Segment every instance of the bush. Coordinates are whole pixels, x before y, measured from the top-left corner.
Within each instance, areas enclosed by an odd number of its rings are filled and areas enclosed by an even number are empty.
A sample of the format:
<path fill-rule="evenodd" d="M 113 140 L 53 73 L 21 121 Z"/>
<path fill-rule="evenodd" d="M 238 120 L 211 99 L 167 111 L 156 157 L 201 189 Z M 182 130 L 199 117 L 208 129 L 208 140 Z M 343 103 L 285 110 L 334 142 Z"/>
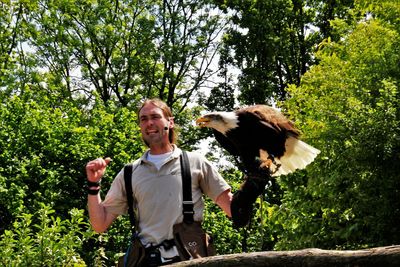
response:
<path fill-rule="evenodd" d="M 70 213 L 70 219 L 61 219 L 55 215 L 55 211 L 48 206 L 41 204 L 41 208 L 34 214 L 23 213 L 14 221 L 11 229 L 5 231 L 0 241 L 0 262 L 2 266 L 86 266 L 79 253 L 83 242 L 94 234 L 88 229 L 87 223 L 84 217 L 83 210 L 71 209 Z"/>

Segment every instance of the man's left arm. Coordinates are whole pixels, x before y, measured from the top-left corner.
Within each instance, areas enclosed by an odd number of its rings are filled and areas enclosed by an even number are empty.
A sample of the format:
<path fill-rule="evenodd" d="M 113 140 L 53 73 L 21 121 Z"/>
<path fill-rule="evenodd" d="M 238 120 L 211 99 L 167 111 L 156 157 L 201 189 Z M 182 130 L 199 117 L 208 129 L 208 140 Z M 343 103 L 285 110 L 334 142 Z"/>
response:
<path fill-rule="evenodd" d="M 232 194 L 230 189 L 227 189 L 218 196 L 215 201 L 218 206 L 225 212 L 228 217 L 231 217 L 231 205 L 233 194 Z"/>

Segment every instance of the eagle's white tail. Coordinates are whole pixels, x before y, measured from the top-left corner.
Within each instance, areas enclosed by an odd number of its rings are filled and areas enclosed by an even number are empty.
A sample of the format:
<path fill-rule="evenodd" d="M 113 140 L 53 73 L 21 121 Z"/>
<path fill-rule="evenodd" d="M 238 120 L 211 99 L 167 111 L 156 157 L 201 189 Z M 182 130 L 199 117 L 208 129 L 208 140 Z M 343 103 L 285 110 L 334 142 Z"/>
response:
<path fill-rule="evenodd" d="M 319 150 L 294 137 L 289 137 L 286 141 L 286 151 L 284 155 L 280 158 L 275 158 L 276 163 L 282 165 L 278 169 L 272 176 L 276 176 L 285 175 L 293 172 L 297 169 L 303 169 L 309 164 L 313 161 L 320 152 Z"/>

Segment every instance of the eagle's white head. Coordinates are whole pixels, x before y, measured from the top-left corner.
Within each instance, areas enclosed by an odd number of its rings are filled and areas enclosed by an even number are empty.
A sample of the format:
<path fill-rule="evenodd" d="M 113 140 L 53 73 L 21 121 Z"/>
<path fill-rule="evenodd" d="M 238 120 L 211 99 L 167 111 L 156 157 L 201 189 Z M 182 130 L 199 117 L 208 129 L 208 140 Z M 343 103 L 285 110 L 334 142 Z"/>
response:
<path fill-rule="evenodd" d="M 234 128 L 238 127 L 238 119 L 237 115 L 233 112 L 211 112 L 213 113 L 209 113 L 202 116 L 196 120 L 196 124 L 200 127 L 207 127 L 212 128 L 223 134 L 226 134 L 226 132 Z"/>

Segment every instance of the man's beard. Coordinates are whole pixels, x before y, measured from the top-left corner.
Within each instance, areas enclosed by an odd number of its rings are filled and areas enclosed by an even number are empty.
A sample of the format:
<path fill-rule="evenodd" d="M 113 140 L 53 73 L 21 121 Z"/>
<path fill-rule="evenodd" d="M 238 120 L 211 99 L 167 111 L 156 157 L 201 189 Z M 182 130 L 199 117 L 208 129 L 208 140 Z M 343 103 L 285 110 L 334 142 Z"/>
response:
<path fill-rule="evenodd" d="M 161 132 L 157 132 L 157 135 L 153 134 L 154 135 L 147 135 L 149 134 L 143 135 L 142 134 L 142 138 L 145 144 L 149 147 L 154 144 L 161 144 L 162 142 L 162 137 L 163 137 Z"/>

